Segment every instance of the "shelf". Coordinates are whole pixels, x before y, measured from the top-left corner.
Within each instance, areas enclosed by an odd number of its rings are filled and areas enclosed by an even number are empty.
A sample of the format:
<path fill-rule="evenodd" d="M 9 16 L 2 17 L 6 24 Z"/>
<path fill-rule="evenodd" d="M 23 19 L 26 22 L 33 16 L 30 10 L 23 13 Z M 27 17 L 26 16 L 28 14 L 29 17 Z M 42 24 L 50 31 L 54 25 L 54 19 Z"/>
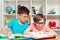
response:
<path fill-rule="evenodd" d="M 4 14 L 4 16 L 14 16 L 15 15 L 16 17 L 16 14 Z"/>
<path fill-rule="evenodd" d="M 16 18 L 16 14 L 4 14 L 3 17 L 8 18 Z"/>
<path fill-rule="evenodd" d="M 60 16 L 59 14 L 58 19 L 60 22 Z"/>
<path fill-rule="evenodd" d="M 3 0 L 6 1 L 17 1 L 15 0 Z"/>
<path fill-rule="evenodd" d="M 19 3 L 27 3 L 27 4 L 31 1 L 16 1 Z"/>
<path fill-rule="evenodd" d="M 58 14 L 47 14 L 47 16 L 58 16 Z"/>
<path fill-rule="evenodd" d="M 17 1 L 24 2 L 31 2 L 31 0 L 19 0 Z"/>
<path fill-rule="evenodd" d="M 4 18 L 16 18 L 16 16 L 14 15 L 4 15 Z"/>
<path fill-rule="evenodd" d="M 58 16 L 58 14 L 47 14 L 47 16 Z"/>
<path fill-rule="evenodd" d="M 16 0 L 19 1 L 32 1 L 30 0 Z"/>
<path fill-rule="evenodd" d="M 43 1 L 45 2 L 46 0 L 33 0 L 31 1 L 37 2 L 38 1 L 42 2 Z"/>
<path fill-rule="evenodd" d="M 55 19 L 60 20 L 60 15 L 57 15 L 53 14 L 55 15 L 49 14 L 47 15 L 47 19 Z"/>
<path fill-rule="evenodd" d="M 58 16 L 52 15 L 47 15 L 47 19 L 53 19 L 51 20 L 58 19 Z"/>
<path fill-rule="evenodd" d="M 29 14 L 32 15 L 36 15 L 34 14 Z M 45 15 L 47 14 L 42 14 Z"/>

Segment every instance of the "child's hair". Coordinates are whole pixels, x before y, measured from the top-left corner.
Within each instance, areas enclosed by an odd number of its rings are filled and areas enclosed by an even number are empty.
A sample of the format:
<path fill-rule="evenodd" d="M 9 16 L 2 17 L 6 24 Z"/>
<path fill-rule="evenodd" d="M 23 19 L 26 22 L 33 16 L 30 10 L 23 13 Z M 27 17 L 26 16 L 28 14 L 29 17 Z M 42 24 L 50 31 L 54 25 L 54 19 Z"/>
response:
<path fill-rule="evenodd" d="M 46 21 L 46 19 L 44 15 L 42 14 L 36 14 L 35 16 L 34 14 L 33 20 L 36 24 L 37 23 L 42 19 L 44 19 L 45 23 Z"/>
<path fill-rule="evenodd" d="M 30 12 L 28 8 L 24 6 L 21 6 L 18 10 L 18 14 L 24 14 L 24 13 L 28 15 L 29 15 L 29 11 Z"/>

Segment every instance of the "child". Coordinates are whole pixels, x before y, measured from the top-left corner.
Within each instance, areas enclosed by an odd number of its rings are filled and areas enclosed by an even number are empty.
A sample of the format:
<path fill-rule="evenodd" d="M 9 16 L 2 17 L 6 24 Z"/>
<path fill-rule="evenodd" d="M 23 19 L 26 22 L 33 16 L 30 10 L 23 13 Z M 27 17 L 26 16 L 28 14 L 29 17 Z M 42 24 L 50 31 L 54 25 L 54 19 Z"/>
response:
<path fill-rule="evenodd" d="M 21 6 L 18 10 L 18 17 L 17 15 L 18 19 L 13 19 L 3 28 L 2 33 L 6 35 L 11 36 L 11 34 L 24 34 L 25 31 L 28 27 L 28 22 L 27 22 L 29 18 L 29 9 L 27 7 L 23 6 Z"/>
<path fill-rule="evenodd" d="M 53 36 L 54 35 L 54 36 L 57 35 L 55 32 L 49 28 L 49 26 L 45 25 L 46 22 L 46 19 L 45 16 L 43 14 L 36 14 L 36 15 L 34 15 L 33 19 L 34 23 L 31 24 L 28 29 L 26 30 L 26 32 L 29 32 L 27 34 L 29 34 L 30 36 L 31 32 L 40 33 L 40 32 L 47 33 L 49 36 Z M 29 34 L 30 33 L 30 34 Z"/>

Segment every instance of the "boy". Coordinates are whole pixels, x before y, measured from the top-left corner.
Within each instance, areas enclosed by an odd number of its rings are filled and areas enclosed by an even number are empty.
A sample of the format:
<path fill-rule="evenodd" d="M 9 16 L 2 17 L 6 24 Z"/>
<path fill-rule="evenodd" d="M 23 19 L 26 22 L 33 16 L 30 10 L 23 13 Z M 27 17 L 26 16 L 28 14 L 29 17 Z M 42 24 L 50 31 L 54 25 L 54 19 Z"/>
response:
<path fill-rule="evenodd" d="M 28 33 L 25 33 L 25 34 L 28 34 L 31 35 L 31 33 L 35 32 L 35 33 L 39 33 L 40 34 L 42 32 L 42 33 L 45 33 L 48 34 L 49 36 L 56 36 L 57 34 L 54 31 L 49 28 L 50 27 L 44 24 L 46 23 L 46 19 L 45 16 L 43 14 L 36 14 L 36 15 L 34 15 L 33 19 L 34 23 L 31 24 L 28 29 L 26 30 Z M 30 34 L 29 33 L 30 33 Z"/>
<path fill-rule="evenodd" d="M 18 10 L 18 17 L 17 15 L 18 19 L 13 19 L 3 28 L 2 33 L 6 35 L 11 36 L 11 34 L 24 34 L 24 32 L 28 27 L 28 21 L 27 23 L 29 16 L 29 9 L 27 7 L 23 6 L 21 6 Z"/>

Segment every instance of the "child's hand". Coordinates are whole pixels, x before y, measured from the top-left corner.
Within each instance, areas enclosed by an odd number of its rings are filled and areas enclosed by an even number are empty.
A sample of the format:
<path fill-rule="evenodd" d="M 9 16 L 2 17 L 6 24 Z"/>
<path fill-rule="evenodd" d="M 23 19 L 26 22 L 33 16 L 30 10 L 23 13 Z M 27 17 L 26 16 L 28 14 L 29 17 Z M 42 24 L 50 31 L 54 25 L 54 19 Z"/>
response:
<path fill-rule="evenodd" d="M 15 36 L 22 36 L 22 34 L 17 34 L 19 33 L 15 34 Z"/>
<path fill-rule="evenodd" d="M 52 30 L 46 34 L 49 36 L 56 36 L 58 34 Z"/>
<path fill-rule="evenodd" d="M 12 36 L 12 32 L 10 31 L 8 31 L 7 34 L 8 36 Z"/>

